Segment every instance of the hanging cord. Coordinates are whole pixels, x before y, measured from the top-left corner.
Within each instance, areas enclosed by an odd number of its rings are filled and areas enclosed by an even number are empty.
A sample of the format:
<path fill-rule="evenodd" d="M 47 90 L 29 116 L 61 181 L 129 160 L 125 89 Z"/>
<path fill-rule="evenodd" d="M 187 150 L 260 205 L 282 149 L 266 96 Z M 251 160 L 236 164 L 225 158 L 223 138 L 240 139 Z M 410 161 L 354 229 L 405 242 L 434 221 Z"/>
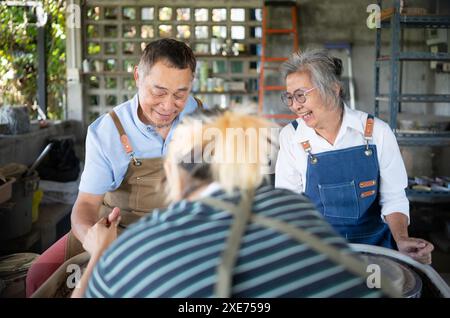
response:
<path fill-rule="evenodd" d="M 221 255 L 221 261 L 217 267 L 218 279 L 214 288 L 215 296 L 221 298 L 229 298 L 231 295 L 233 272 L 238 256 L 242 239 L 244 235 L 247 225 L 251 217 L 251 210 L 254 194 L 254 189 L 250 190 L 245 190 L 241 191 L 241 200 L 238 206 L 234 206 L 233 216 L 234 217 L 230 232 L 225 244 L 225 248 Z"/>

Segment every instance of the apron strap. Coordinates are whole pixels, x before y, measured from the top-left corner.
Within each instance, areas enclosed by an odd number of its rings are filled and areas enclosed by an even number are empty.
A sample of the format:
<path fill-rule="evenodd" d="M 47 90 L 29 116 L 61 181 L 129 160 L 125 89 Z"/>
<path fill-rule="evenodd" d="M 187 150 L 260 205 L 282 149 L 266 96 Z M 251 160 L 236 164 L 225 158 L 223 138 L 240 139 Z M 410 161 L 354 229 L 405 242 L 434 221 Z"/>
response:
<path fill-rule="evenodd" d="M 203 103 L 199 98 L 195 97 L 193 98 L 195 99 L 197 103 L 197 107 L 200 109 L 201 109 L 205 108 L 203 107 Z"/>
<path fill-rule="evenodd" d="M 373 132 L 374 120 L 374 116 L 370 114 L 368 114 L 365 127 L 364 136 L 364 137 L 368 139 L 372 139 Z"/>
<path fill-rule="evenodd" d="M 319 237 L 302 229 L 283 221 L 248 212 L 242 217 L 235 217 L 234 222 L 240 219 L 245 220 L 246 215 L 250 217 L 250 221 L 262 226 L 273 229 L 277 231 L 288 235 L 300 243 L 304 243 L 310 246 L 315 251 L 326 255 L 332 261 L 342 266 L 351 272 L 361 277 L 365 277 L 367 275 L 365 263 L 351 254 L 340 251 L 331 245 L 323 242 Z M 207 197 L 199 200 L 198 201 L 219 209 L 227 211 L 235 215 L 245 212 L 240 209 L 241 205 L 238 207 L 232 204 L 216 199 Z M 399 291 L 392 289 L 391 284 L 383 275 L 380 276 L 382 291 L 391 297 L 402 297 Z M 216 285 L 216 297 L 229 297 L 231 294 L 231 288 L 228 289 L 228 294 L 221 294 L 217 293 L 220 289 L 224 278 L 219 275 L 219 279 Z M 231 277 L 232 271 L 228 269 L 229 276 L 227 281 L 231 283 Z M 230 236 L 227 241 L 230 241 Z M 239 241 L 242 239 L 239 236 Z"/>
<path fill-rule="evenodd" d="M 109 113 L 119 133 L 121 143 L 126 153 L 130 155 L 131 159 L 133 160 L 133 164 L 136 166 L 140 166 L 142 164 L 141 161 L 135 158 L 133 149 L 129 140 L 121 123 L 119 118 L 115 112 L 114 110 L 113 110 L 109 112 Z"/>
<path fill-rule="evenodd" d="M 366 122 L 364 134 L 364 138 L 366 143 L 366 148 L 365 152 L 366 156 L 370 156 L 372 155 L 372 151 L 373 150 L 369 149 L 369 143 L 372 139 L 374 122 L 374 116 L 370 114 L 368 114 Z"/>

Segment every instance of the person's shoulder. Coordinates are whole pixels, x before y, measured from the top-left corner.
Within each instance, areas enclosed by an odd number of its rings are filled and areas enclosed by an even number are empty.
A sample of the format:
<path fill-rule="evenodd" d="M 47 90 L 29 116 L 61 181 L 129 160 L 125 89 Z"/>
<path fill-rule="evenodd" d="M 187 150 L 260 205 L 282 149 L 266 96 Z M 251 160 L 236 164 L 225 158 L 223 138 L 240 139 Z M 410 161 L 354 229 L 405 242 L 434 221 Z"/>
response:
<path fill-rule="evenodd" d="M 299 120 L 294 120 L 285 125 L 280 131 L 280 138 L 284 138 L 293 137 L 295 134 L 297 129 L 299 129 L 301 125 L 301 120 L 299 124 Z M 297 124 L 297 128 L 294 127 L 294 122 L 298 123 Z"/>
<path fill-rule="evenodd" d="M 377 125 L 380 129 L 389 129 L 389 125 L 384 121 L 377 117 L 373 115 L 375 114 L 355 109 L 347 108 L 346 109 L 346 110 L 349 114 L 351 116 L 358 119 L 365 125 L 367 121 L 368 116 L 371 115 L 374 117 L 374 129 Z"/>
<path fill-rule="evenodd" d="M 91 132 L 102 134 L 106 131 L 116 130 L 115 125 L 109 112 L 102 115 L 89 125 L 88 129 Z M 123 126 L 128 126 L 127 124 L 129 120 L 132 120 L 131 107 L 132 99 L 114 107 L 113 110 L 116 114 L 121 122 Z"/>
<path fill-rule="evenodd" d="M 113 123 L 108 113 L 105 113 L 92 122 L 88 127 L 88 131 L 91 133 L 99 134 L 98 133 L 103 131 L 108 128 L 112 127 Z"/>

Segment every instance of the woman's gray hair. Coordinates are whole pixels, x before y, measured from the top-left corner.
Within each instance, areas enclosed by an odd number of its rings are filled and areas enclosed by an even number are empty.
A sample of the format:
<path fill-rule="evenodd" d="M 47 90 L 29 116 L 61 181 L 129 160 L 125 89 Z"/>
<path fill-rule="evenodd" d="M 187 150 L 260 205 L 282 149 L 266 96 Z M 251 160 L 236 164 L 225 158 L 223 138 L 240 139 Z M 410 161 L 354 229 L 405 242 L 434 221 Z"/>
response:
<path fill-rule="evenodd" d="M 344 89 L 340 77 L 342 70 L 342 61 L 339 59 L 332 56 L 325 50 L 307 50 L 303 51 L 299 51 L 291 55 L 288 61 L 282 64 L 281 69 L 284 80 L 286 80 L 287 76 L 293 73 L 307 71 L 310 75 L 313 85 L 318 88 L 321 96 L 328 105 L 338 105 L 343 107 L 344 95 Z M 337 96 L 335 91 L 337 85 L 340 91 Z"/>

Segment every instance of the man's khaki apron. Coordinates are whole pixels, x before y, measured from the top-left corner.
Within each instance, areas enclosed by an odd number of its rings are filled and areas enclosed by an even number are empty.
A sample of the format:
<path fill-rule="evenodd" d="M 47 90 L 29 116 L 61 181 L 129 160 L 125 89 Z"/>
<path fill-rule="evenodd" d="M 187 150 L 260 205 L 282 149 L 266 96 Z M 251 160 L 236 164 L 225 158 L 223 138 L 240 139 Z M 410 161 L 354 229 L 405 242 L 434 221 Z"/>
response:
<path fill-rule="evenodd" d="M 122 232 L 121 227 L 126 227 L 135 222 L 141 217 L 155 209 L 165 207 L 165 197 L 164 192 L 161 186 L 164 175 L 162 158 L 140 159 L 134 157 L 134 152 L 123 127 L 119 119 L 115 113 L 111 110 L 110 114 L 119 133 L 123 147 L 130 156 L 130 162 L 125 176 L 119 188 L 111 192 L 105 194 L 103 203 L 99 212 L 99 218 L 106 216 L 111 212 L 114 207 L 120 207 L 121 220 L 118 233 Z M 67 273 L 67 266 L 71 264 L 77 264 L 83 269 L 89 260 L 89 254 L 85 252 L 80 241 L 74 235 L 71 230 L 68 234 L 65 259 L 65 263 L 34 293 L 32 297 L 69 297 L 72 291 L 66 285 L 67 279 L 71 273 Z"/>

